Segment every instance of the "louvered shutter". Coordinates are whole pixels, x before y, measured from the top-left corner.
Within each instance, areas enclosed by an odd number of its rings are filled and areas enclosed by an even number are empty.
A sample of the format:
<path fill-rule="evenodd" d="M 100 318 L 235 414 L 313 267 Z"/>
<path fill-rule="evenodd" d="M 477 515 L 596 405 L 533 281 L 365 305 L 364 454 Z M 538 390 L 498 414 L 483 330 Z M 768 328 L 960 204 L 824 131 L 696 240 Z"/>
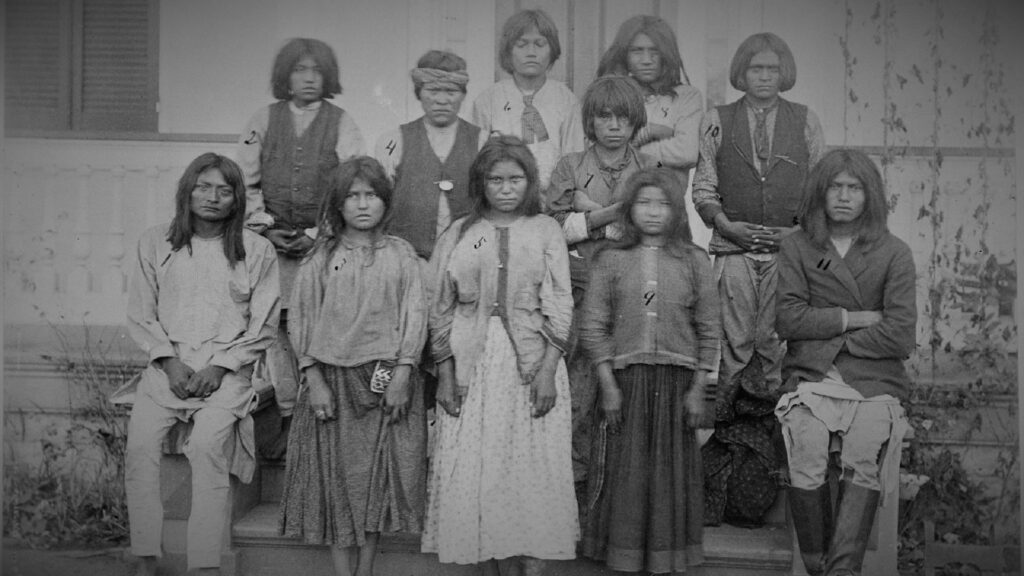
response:
<path fill-rule="evenodd" d="M 157 0 L 6 0 L 6 80 L 5 97 L 6 127 L 11 130 L 46 131 L 96 131 L 155 132 L 157 128 Z"/>
<path fill-rule="evenodd" d="M 156 59 L 151 49 L 156 46 L 151 34 L 151 2 L 147 0 L 83 0 L 82 27 L 81 116 L 76 128 L 83 130 L 124 131 L 157 131 L 156 99 Z"/>
<path fill-rule="evenodd" d="M 70 127 L 70 37 L 70 5 L 60 0 L 6 0 L 6 46 L 5 125 L 10 129 L 64 130 Z"/>

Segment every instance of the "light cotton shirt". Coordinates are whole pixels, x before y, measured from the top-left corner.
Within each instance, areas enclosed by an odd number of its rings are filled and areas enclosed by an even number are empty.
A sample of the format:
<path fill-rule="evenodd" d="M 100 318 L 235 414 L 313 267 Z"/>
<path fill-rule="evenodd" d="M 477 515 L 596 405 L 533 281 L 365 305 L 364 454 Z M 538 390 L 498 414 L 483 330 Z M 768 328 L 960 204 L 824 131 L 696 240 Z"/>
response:
<path fill-rule="evenodd" d="M 190 245 L 173 252 L 166 238 L 168 225 L 148 229 L 139 241 L 137 275 L 131 283 L 127 313 L 132 337 L 148 355 L 150 361 L 165 357 L 177 357 L 195 371 L 213 363 L 234 372 L 255 362 L 276 338 L 280 305 L 277 255 L 269 241 L 248 230 L 243 230 L 243 243 L 246 253 L 245 260 L 230 266 L 224 253 L 221 238 L 206 239 L 193 236 Z"/>
<path fill-rule="evenodd" d="M 249 121 L 240 136 L 238 142 L 237 160 L 244 176 L 247 193 L 246 209 L 247 213 L 247 223 L 273 225 L 273 219 L 265 210 L 262 191 L 259 187 L 261 180 L 261 153 L 269 125 L 270 106 L 266 106 L 257 111 Z M 340 161 L 356 156 L 366 154 L 366 144 L 358 126 L 346 111 L 340 118 L 338 128 L 338 136 L 335 151 Z M 322 101 L 317 101 L 302 108 L 289 101 L 296 136 L 301 136 L 313 121 L 320 109 Z"/>
<path fill-rule="evenodd" d="M 393 360 L 398 364 L 417 365 L 427 336 L 428 311 L 421 278 L 419 260 L 411 244 L 396 236 L 383 236 L 372 246 L 353 246 L 341 241 L 330 256 L 320 248 L 301 265 L 293 290 L 288 321 L 290 336 L 301 369 L 319 362 L 333 366 L 355 367 L 376 360 Z"/>
<path fill-rule="evenodd" d="M 689 85 L 680 85 L 674 88 L 675 96 L 660 94 L 650 94 L 645 97 L 645 107 L 648 125 L 659 124 L 672 128 L 674 135 L 670 138 L 647 143 L 640 147 L 640 151 L 651 156 L 663 166 L 685 172 L 696 165 L 698 158 L 698 136 L 703 113 L 702 96 L 699 90 Z M 683 179 L 684 186 L 688 183 Z"/>
<path fill-rule="evenodd" d="M 541 190 L 547 189 L 551 173 L 560 157 L 570 152 L 583 151 L 586 140 L 581 120 L 580 103 L 576 97 L 564 83 L 549 78 L 533 95 L 533 103 L 543 120 L 549 136 L 547 141 L 531 143 L 527 145 L 534 155 L 537 162 Z M 522 116 L 524 109 L 524 94 L 516 85 L 513 79 L 505 79 L 491 86 L 479 95 L 473 104 L 472 122 L 481 128 L 483 134 L 492 135 L 496 133 L 522 137 Z"/>

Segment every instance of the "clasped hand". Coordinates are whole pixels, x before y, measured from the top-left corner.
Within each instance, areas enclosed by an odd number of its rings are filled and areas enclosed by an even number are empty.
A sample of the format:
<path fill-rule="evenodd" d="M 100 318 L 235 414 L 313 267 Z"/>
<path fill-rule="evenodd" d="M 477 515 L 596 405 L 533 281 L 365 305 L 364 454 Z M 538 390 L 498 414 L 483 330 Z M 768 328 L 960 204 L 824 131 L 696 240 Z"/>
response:
<path fill-rule="evenodd" d="M 277 251 L 292 257 L 296 258 L 304 256 L 312 246 L 314 242 L 303 232 L 295 230 L 274 229 L 267 232 L 266 236 L 275 247 Z"/>
<path fill-rule="evenodd" d="M 224 376 L 228 371 L 225 367 L 213 365 L 208 365 L 198 371 L 193 370 L 178 358 L 165 358 L 161 363 L 162 369 L 168 377 L 168 383 L 171 391 L 178 399 L 199 398 L 206 398 L 219 389 Z"/>

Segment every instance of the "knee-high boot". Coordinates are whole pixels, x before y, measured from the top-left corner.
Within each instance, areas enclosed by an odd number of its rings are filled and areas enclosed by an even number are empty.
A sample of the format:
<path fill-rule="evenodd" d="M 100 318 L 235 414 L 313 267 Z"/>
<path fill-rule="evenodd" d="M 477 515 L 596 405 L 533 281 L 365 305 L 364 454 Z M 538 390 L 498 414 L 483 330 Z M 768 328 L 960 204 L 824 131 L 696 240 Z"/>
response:
<path fill-rule="evenodd" d="M 807 572 L 812 576 L 821 576 L 824 572 L 828 545 L 833 531 L 831 494 L 828 482 L 819 487 L 811 490 L 789 487 L 787 495 L 802 558 Z"/>
<path fill-rule="evenodd" d="M 850 480 L 844 479 L 840 485 L 838 500 L 836 508 L 835 527 L 828 551 L 828 561 L 825 573 L 829 576 L 860 576 L 863 560 L 880 498 L 880 492 L 853 484 Z"/>

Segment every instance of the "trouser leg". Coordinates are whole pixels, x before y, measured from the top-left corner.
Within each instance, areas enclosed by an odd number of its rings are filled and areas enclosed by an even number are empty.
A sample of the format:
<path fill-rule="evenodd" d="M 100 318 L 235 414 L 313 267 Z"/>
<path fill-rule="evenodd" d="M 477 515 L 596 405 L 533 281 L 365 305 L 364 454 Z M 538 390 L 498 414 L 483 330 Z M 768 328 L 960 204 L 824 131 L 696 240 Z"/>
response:
<path fill-rule="evenodd" d="M 830 543 L 827 574 L 844 575 L 859 575 L 880 498 L 880 461 L 883 448 L 889 437 L 892 421 L 890 409 L 882 403 L 860 402 L 848 430 L 844 433 L 840 458 L 843 473 L 836 510 L 836 527 Z"/>
<path fill-rule="evenodd" d="M 763 262 L 756 262 L 754 267 L 757 271 L 755 336 L 754 349 L 761 358 L 763 378 L 763 393 L 765 397 L 774 397 L 781 385 L 781 368 L 785 347 L 779 338 L 775 329 L 776 317 L 776 295 L 778 283 L 778 268 L 776 258 Z"/>
<path fill-rule="evenodd" d="M 160 465 L 162 454 L 162 443 L 168 431 L 177 420 L 174 412 L 158 405 L 148 396 L 141 391 L 137 394 L 128 425 L 125 460 L 125 489 L 130 528 L 131 552 L 137 556 L 162 556 L 161 542 L 162 538 L 163 508 L 160 491 Z"/>
<path fill-rule="evenodd" d="M 732 384 L 736 376 L 751 360 L 755 349 L 757 296 L 755 272 L 747 258 L 741 255 L 716 256 L 715 265 L 720 297 L 721 315 L 721 356 L 718 378 L 718 395 L 716 401 L 716 420 L 731 420 L 732 406 L 736 389 Z"/>
<path fill-rule="evenodd" d="M 817 576 L 823 573 L 832 529 L 832 510 L 830 488 L 827 480 L 828 456 L 830 433 L 826 425 L 805 406 L 797 405 L 792 408 L 781 418 L 782 432 L 787 439 L 791 486 L 788 491 L 788 500 L 802 558 L 809 574 Z"/>
<path fill-rule="evenodd" d="M 223 540 L 229 517 L 230 460 L 233 454 L 235 424 L 237 420 L 231 412 L 217 407 L 205 407 L 193 415 L 194 426 L 184 451 L 189 460 L 192 471 L 192 503 L 187 530 L 187 549 L 189 569 L 219 566 Z"/>

